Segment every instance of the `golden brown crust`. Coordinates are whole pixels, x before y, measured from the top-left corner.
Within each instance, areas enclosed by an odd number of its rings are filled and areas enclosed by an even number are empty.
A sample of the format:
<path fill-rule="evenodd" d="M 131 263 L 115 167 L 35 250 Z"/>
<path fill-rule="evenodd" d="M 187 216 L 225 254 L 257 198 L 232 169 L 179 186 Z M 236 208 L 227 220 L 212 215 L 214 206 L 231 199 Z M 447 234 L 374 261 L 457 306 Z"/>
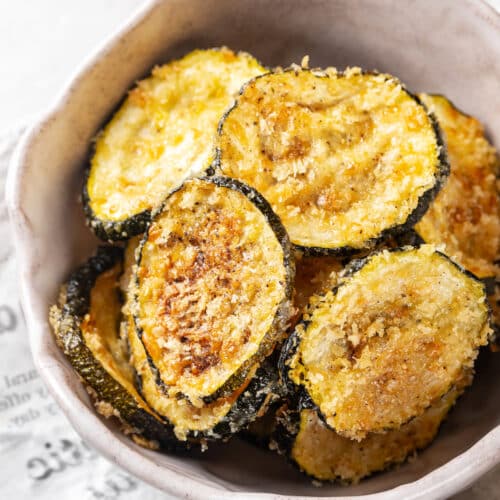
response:
<path fill-rule="evenodd" d="M 288 362 L 288 375 L 296 385 L 303 385 L 330 427 L 346 437 L 360 440 L 370 432 L 381 432 L 394 428 L 417 416 L 449 390 L 464 368 L 472 367 L 479 346 L 485 344 L 490 333 L 488 309 L 483 284 L 469 276 L 431 246 L 423 246 L 418 249 L 385 251 L 368 258 L 358 271 L 342 279 L 337 289 L 322 296 L 316 296 L 310 311 L 296 329 L 289 343 L 297 346 Z"/>
<path fill-rule="evenodd" d="M 216 185 L 215 181 L 199 179 L 186 182 L 183 187 L 170 196 L 150 227 L 141 249 L 140 260 L 137 270 L 137 283 L 134 315 L 142 341 L 168 392 L 173 396 L 184 395 L 196 406 L 217 391 L 247 363 L 259 364 L 284 334 L 284 327 L 288 319 L 289 282 L 292 277 L 284 248 L 267 217 L 244 193 L 232 188 Z"/>
<path fill-rule="evenodd" d="M 492 277 L 499 274 L 498 266 L 493 263 L 500 258 L 500 203 L 497 186 L 497 178 L 500 168 L 499 159 L 494 147 L 486 139 L 483 126 L 478 120 L 459 111 L 444 96 L 421 94 L 420 98 L 436 116 L 445 135 L 451 169 L 449 179 L 430 207 L 427 213 L 416 226 L 417 233 L 428 243 L 446 245 L 445 252 L 460 264 L 480 278 Z"/>
<path fill-rule="evenodd" d="M 434 125 L 423 107 L 405 91 L 399 81 L 388 75 L 363 74 L 359 69 L 352 69 L 340 74 L 331 68 L 323 73 L 298 69 L 291 71 L 272 73 L 255 78 L 246 85 L 236 103 L 221 123 L 217 145 L 219 167 L 224 174 L 244 181 L 262 193 L 282 220 L 293 243 L 300 246 L 336 250 L 365 248 L 386 231 L 403 226 L 421 207 L 421 199 L 432 192 L 446 174 L 447 164 L 443 169 L 440 146 Z"/>
<path fill-rule="evenodd" d="M 291 458 L 303 472 L 316 479 L 324 481 L 338 480 L 345 483 L 357 483 L 360 479 L 404 461 L 411 455 L 430 444 L 435 437 L 442 422 L 457 399 L 463 391 L 465 386 L 471 383 L 473 376 L 469 373 L 460 383 L 422 414 L 399 428 L 383 434 L 369 434 L 361 441 L 352 440 L 342 436 L 327 427 L 314 410 L 308 409 L 300 411 L 299 431 L 295 438 L 290 452 Z"/>
<path fill-rule="evenodd" d="M 194 431 L 206 431 L 216 426 L 227 414 L 232 406 L 247 384 L 239 388 L 228 397 L 220 399 L 210 404 L 205 404 L 198 408 L 194 406 L 186 399 L 170 398 L 157 383 L 156 378 L 151 369 L 144 346 L 138 337 L 131 311 L 133 295 L 133 283 L 136 264 L 139 254 L 140 238 L 136 237 L 129 242 L 125 251 L 124 264 L 124 271 L 121 282 L 121 287 L 126 299 L 123 309 L 123 320 L 121 325 L 123 336 L 127 339 L 130 351 L 130 363 L 139 377 L 141 394 L 156 412 L 167 419 L 174 429 L 177 439 L 185 441 L 190 433 Z"/>
<path fill-rule="evenodd" d="M 96 139 L 95 150 L 91 163 L 85 194 L 93 228 L 108 222 L 120 222 L 149 210 L 161 203 L 165 195 L 178 186 L 188 177 L 201 174 L 209 167 L 214 155 L 214 140 L 218 122 L 225 109 L 231 105 L 241 85 L 249 79 L 264 72 L 264 68 L 247 53 L 236 53 L 226 48 L 193 51 L 181 59 L 153 69 L 152 75 L 138 83 L 109 123 Z M 114 233 L 110 224 L 110 237 Z"/>

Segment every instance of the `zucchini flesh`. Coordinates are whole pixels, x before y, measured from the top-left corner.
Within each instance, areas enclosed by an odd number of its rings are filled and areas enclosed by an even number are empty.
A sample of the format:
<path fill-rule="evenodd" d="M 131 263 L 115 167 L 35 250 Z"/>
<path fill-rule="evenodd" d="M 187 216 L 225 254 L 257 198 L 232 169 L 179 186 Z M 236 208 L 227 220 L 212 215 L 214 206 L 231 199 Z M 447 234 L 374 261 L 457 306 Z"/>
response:
<path fill-rule="evenodd" d="M 484 285 L 430 245 L 424 245 L 417 249 L 409 247 L 391 251 L 383 251 L 360 261 L 354 261 L 336 288 L 326 294 L 313 297 L 310 308 L 285 345 L 280 362 L 285 376 L 296 386 L 303 386 L 313 406 L 318 408 L 327 425 L 345 437 L 360 440 L 370 432 L 383 432 L 397 427 L 420 414 L 449 390 L 464 369 L 472 366 L 479 347 L 486 343 L 491 332 Z"/>
<path fill-rule="evenodd" d="M 472 376 L 469 376 L 430 407 L 422 414 L 399 428 L 383 434 L 371 433 L 360 442 L 343 437 L 327 427 L 314 409 L 302 409 L 297 419 L 298 431 L 295 436 L 288 436 L 290 459 L 306 474 L 316 480 L 327 481 L 339 481 L 343 483 L 357 483 L 361 479 L 375 472 L 384 470 L 393 465 L 404 462 L 408 456 L 429 445 L 435 437 L 441 424 L 463 390 L 465 383 L 470 384 Z"/>
<path fill-rule="evenodd" d="M 500 241 L 500 203 L 497 187 L 497 178 L 500 168 L 499 160 L 496 151 L 486 138 L 482 124 L 476 119 L 457 110 L 449 100 L 442 96 L 422 94 L 419 97 L 436 116 L 445 135 L 451 168 L 450 176 L 447 182 L 415 229 L 426 242 L 438 245 L 445 244 L 446 253 L 454 258 L 457 262 L 480 278 L 494 277 L 499 274 L 498 267 L 494 262 L 499 259 Z"/>
<path fill-rule="evenodd" d="M 51 307 L 50 318 L 57 342 L 80 377 L 93 398 L 97 411 L 106 417 L 117 417 L 126 433 L 130 435 L 137 443 L 150 448 L 160 447 L 172 450 L 178 447 L 171 429 L 163 424 L 140 395 L 134 386 L 133 373 L 128 363 L 128 356 L 126 346 L 120 337 L 119 328 L 121 302 L 117 287 L 122 269 L 121 254 L 120 249 L 108 247 L 99 249 L 98 253 L 74 273 L 61 291 L 59 305 Z"/>
<path fill-rule="evenodd" d="M 413 225 L 423 214 L 448 174 L 449 168 L 437 125 L 417 99 L 406 91 L 400 82 L 390 75 L 364 73 L 354 67 L 341 74 L 332 69 L 322 72 L 300 69 L 271 73 L 257 77 L 245 85 L 233 108 L 229 110 L 219 127 L 217 165 L 223 174 L 240 179 L 262 193 L 282 220 L 293 243 L 313 253 L 346 253 L 374 246 L 376 241 L 390 233 L 397 233 Z"/>
<path fill-rule="evenodd" d="M 153 69 L 152 75 L 137 84 L 108 124 L 96 139 L 94 154 L 91 161 L 84 190 L 84 204 L 90 225 L 99 237 L 106 240 L 122 240 L 144 231 L 152 208 L 160 204 L 167 193 L 181 184 L 186 178 L 203 173 L 213 160 L 214 148 L 213 142 L 220 117 L 233 100 L 241 85 L 249 79 L 263 72 L 264 68 L 249 54 L 234 52 L 226 48 L 197 50 L 180 59 Z"/>

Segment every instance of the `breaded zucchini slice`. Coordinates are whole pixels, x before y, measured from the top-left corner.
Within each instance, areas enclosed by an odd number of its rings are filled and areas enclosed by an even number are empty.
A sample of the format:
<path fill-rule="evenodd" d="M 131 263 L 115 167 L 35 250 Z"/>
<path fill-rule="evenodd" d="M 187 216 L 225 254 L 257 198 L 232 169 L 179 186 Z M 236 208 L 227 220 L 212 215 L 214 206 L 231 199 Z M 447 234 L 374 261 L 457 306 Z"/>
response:
<path fill-rule="evenodd" d="M 342 436 L 327 427 L 314 409 L 289 410 L 285 407 L 278 412 L 276 425 L 270 446 L 285 455 L 303 472 L 314 480 L 325 481 L 336 481 L 346 484 L 356 483 L 375 472 L 384 470 L 393 465 L 401 463 L 417 451 L 426 447 L 432 442 L 449 411 L 463 391 L 465 386 L 470 384 L 472 378 L 471 373 L 423 413 L 397 429 L 382 434 L 370 433 L 361 441 L 352 440 Z"/>
<path fill-rule="evenodd" d="M 173 449 L 178 447 L 172 430 L 159 419 L 143 399 L 134 386 L 133 371 L 129 364 L 126 346 L 120 337 L 119 328 L 121 303 L 118 283 L 122 268 L 122 250 L 112 247 L 101 247 L 96 255 L 72 274 L 67 283 L 62 288 L 58 305 L 51 308 L 50 319 L 55 335 L 56 341 L 85 385 L 94 401 L 97 411 L 106 417 L 117 417 L 122 425 L 122 429 L 134 439 L 137 443 L 147 447 Z"/>
<path fill-rule="evenodd" d="M 500 168 L 499 158 L 495 149 L 486 139 L 483 126 L 478 120 L 461 112 L 444 96 L 422 94 L 418 96 L 436 116 L 444 133 L 451 169 L 449 179 L 424 216 L 415 228 L 419 235 L 428 243 L 445 245 L 447 254 L 468 270 L 480 278 L 494 277 L 499 274 L 498 267 L 494 262 L 499 259 L 500 243 L 500 203 L 497 186 L 497 179 Z"/>
<path fill-rule="evenodd" d="M 234 106 L 228 112 L 219 127 L 216 165 L 223 174 L 239 179 L 257 189 L 269 202 L 284 224 L 293 243 L 313 253 L 349 253 L 374 246 L 383 236 L 398 233 L 416 223 L 423 214 L 446 178 L 449 168 L 437 124 L 415 96 L 411 95 L 395 77 L 385 74 L 367 74 L 356 68 L 341 73 L 332 68 L 322 71 L 299 69 L 270 73 L 255 78 L 244 86 Z"/>
<path fill-rule="evenodd" d="M 325 292 L 333 287 L 337 282 L 338 275 L 344 266 L 340 259 L 330 256 L 305 256 L 300 252 L 295 252 L 295 260 L 296 268 L 293 303 L 294 309 L 294 313 L 291 322 L 292 328 L 296 324 L 306 309 L 309 299 L 316 294 Z M 241 436 L 246 440 L 263 448 L 268 448 L 270 439 L 275 427 L 275 415 L 278 408 L 283 403 L 278 401 L 261 417 L 252 422 L 247 429 L 245 429 Z"/>
<path fill-rule="evenodd" d="M 131 363 L 135 371 L 139 392 L 155 411 L 159 415 L 171 424 L 178 440 L 191 442 L 198 441 L 204 442 L 212 440 L 224 439 L 239 431 L 267 410 L 268 406 L 278 397 L 279 388 L 276 368 L 266 361 L 255 373 L 251 373 L 243 383 L 227 396 L 218 398 L 214 401 L 195 406 L 187 399 L 183 397 L 169 396 L 163 385 L 157 383 L 157 379 L 151 368 L 146 351 L 137 333 L 131 311 L 131 303 L 133 299 L 133 287 L 130 283 L 134 276 L 135 256 L 139 243 L 138 239 L 131 239 L 125 253 L 125 273 L 121 284 L 124 293 L 127 298 L 123 310 L 125 320 L 122 325 L 124 336 L 128 339 Z"/>
<path fill-rule="evenodd" d="M 151 223 L 139 250 L 133 309 L 136 328 L 160 383 L 168 389 L 169 395 L 187 397 L 195 406 L 217 397 L 230 394 L 246 380 L 248 375 L 272 352 L 276 343 L 283 339 L 291 314 L 291 298 L 294 275 L 294 265 L 290 242 L 284 228 L 265 200 L 254 190 L 233 179 L 218 177 L 190 180 L 169 196 Z"/>
<path fill-rule="evenodd" d="M 96 139 L 94 153 L 89 166 L 83 193 L 84 207 L 90 226 L 102 240 L 123 240 L 144 231 L 151 212 L 171 190 L 179 186 L 186 178 L 203 173 L 213 160 L 217 124 L 225 110 L 230 106 L 243 83 L 264 72 L 264 68 L 250 55 L 242 52 L 236 53 L 226 48 L 193 51 L 181 59 L 153 69 L 151 76 L 141 81 L 129 93 L 123 104 Z"/>
<path fill-rule="evenodd" d="M 479 346 L 486 344 L 491 331 L 484 284 L 440 253 L 431 245 L 424 245 L 419 248 L 408 247 L 391 251 L 386 250 L 352 263 L 333 291 L 312 298 L 310 308 L 285 344 L 280 361 L 283 376 L 294 386 L 302 387 L 313 406 L 317 407 L 327 425 L 345 437 L 361 440 L 370 432 L 382 432 L 396 428 L 422 413 L 450 389 L 465 368 L 472 368 Z"/>

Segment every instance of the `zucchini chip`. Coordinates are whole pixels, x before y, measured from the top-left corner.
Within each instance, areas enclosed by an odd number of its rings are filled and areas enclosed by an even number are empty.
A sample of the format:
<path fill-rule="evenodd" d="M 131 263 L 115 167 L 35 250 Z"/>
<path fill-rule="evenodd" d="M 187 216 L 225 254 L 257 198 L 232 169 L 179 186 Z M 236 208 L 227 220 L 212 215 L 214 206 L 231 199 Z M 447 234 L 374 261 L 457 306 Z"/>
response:
<path fill-rule="evenodd" d="M 396 234 L 415 224 L 423 214 L 448 175 L 449 167 L 437 124 L 415 96 L 411 95 L 396 78 L 386 74 L 367 74 L 355 67 L 342 73 L 330 68 L 323 72 L 303 69 L 296 69 L 266 74 L 255 78 L 244 86 L 235 104 L 221 121 L 217 143 L 217 159 L 215 164 L 223 174 L 239 179 L 258 190 L 269 202 L 284 224 L 293 243 L 312 253 L 352 253 L 361 249 L 373 248 L 377 241 L 389 234 Z"/>
<path fill-rule="evenodd" d="M 450 389 L 465 368 L 472 368 L 479 346 L 487 343 L 491 331 L 484 284 L 440 253 L 431 245 L 424 245 L 419 248 L 408 247 L 391 251 L 386 250 L 351 263 L 334 289 L 325 294 L 313 297 L 310 308 L 285 344 L 280 361 L 283 376 L 291 386 L 302 386 L 312 406 L 318 408 L 326 424 L 345 437 L 361 441 L 369 432 L 382 432 L 396 428 L 422 413 Z"/>
<path fill-rule="evenodd" d="M 384 470 L 393 465 L 401 463 L 418 450 L 425 448 L 432 442 L 449 411 L 463 391 L 465 386 L 470 384 L 473 376 L 469 375 L 423 413 L 397 429 L 381 434 L 371 433 L 360 442 L 343 437 L 326 426 L 314 409 L 305 409 L 292 411 L 282 408 L 277 417 L 278 422 L 271 441 L 271 446 L 287 456 L 299 469 L 314 480 L 327 481 L 336 481 L 346 484 L 356 483 L 375 472 Z"/>
<path fill-rule="evenodd" d="M 138 83 L 96 140 L 94 153 L 88 170 L 83 195 L 84 206 L 90 226 L 102 240 L 124 240 L 145 230 L 152 209 L 158 205 L 171 190 L 179 186 L 186 178 L 203 173 L 212 162 L 214 153 L 214 139 L 220 117 L 233 100 L 242 84 L 251 78 L 264 72 L 264 68 L 249 54 L 234 52 L 226 48 L 195 51 L 178 60 L 153 69 L 152 75 Z"/>
<path fill-rule="evenodd" d="M 494 148 L 485 137 L 483 125 L 477 120 L 457 110 L 449 100 L 442 96 L 421 94 L 419 97 L 436 116 L 444 133 L 451 167 L 449 179 L 425 215 L 415 228 L 419 235 L 428 243 L 446 246 L 446 253 L 468 270 L 483 279 L 499 275 L 498 266 L 493 262 L 499 259 L 500 241 L 500 203 L 497 187 L 497 178 L 500 168 L 499 159 Z"/>
<path fill-rule="evenodd" d="M 80 377 L 93 398 L 97 411 L 106 417 L 114 416 L 120 420 L 123 430 L 139 444 L 152 448 L 162 448 L 172 450 L 179 447 L 170 428 L 161 421 L 144 401 L 134 386 L 132 369 L 129 365 L 126 347 L 119 335 L 119 327 L 121 303 L 118 286 L 119 278 L 122 271 L 121 250 L 113 247 L 101 247 L 96 255 L 71 275 L 67 284 L 62 287 L 58 306 L 52 306 L 50 313 L 50 319 L 55 335 L 56 341 Z"/>
<path fill-rule="evenodd" d="M 278 397 L 278 378 L 276 368 L 266 361 L 255 373 L 250 374 L 243 384 L 226 397 L 222 397 L 210 403 L 205 403 L 196 407 L 186 398 L 170 397 L 162 384 L 157 384 L 157 379 L 151 368 L 146 351 L 137 333 L 132 314 L 133 284 L 135 257 L 140 241 L 136 238 L 130 241 L 125 252 L 125 272 L 121 285 L 126 297 L 126 301 L 123 310 L 125 320 L 122 324 L 124 335 L 128 340 L 131 357 L 130 361 L 135 370 L 140 393 L 155 411 L 173 426 L 176 438 L 181 441 L 202 441 L 224 439 L 246 427 L 251 421 L 266 411 L 267 407 Z"/>
<path fill-rule="evenodd" d="M 257 192 L 235 180 L 226 178 L 192 179 L 169 196 L 151 224 L 141 246 L 137 270 L 134 310 L 135 325 L 159 381 L 172 397 L 187 397 L 194 406 L 233 393 L 271 352 L 284 335 L 291 315 L 291 298 L 294 269 L 289 240 L 279 220 L 265 201 Z"/>

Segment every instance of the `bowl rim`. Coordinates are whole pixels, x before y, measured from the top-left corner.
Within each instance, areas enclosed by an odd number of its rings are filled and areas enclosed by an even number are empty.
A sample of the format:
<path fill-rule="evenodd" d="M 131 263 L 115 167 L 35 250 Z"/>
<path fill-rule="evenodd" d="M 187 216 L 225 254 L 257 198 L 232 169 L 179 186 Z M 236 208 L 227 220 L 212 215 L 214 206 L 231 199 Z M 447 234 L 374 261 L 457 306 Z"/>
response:
<path fill-rule="evenodd" d="M 69 388 L 62 364 L 54 359 L 49 347 L 43 340 L 49 329 L 45 309 L 30 282 L 29 276 L 37 271 L 34 231 L 23 208 L 24 186 L 28 173 L 32 148 L 41 132 L 54 121 L 70 99 L 73 92 L 88 75 L 94 66 L 123 38 L 151 15 L 156 6 L 168 0 L 145 0 L 143 4 L 134 11 L 131 16 L 98 46 L 72 74 L 51 106 L 24 133 L 15 150 L 10 163 L 6 184 L 6 198 L 17 259 L 21 301 L 27 324 L 30 345 L 35 365 L 42 379 L 63 412 L 79 435 L 113 463 L 161 490 L 181 498 L 238 498 L 242 500 L 279 500 L 290 499 L 297 500 L 333 498 L 340 500 L 347 500 L 353 496 L 320 497 L 316 496 L 294 496 L 261 492 L 241 492 L 230 489 L 227 483 L 220 481 L 221 489 L 214 487 L 215 479 L 211 481 L 189 475 L 182 467 L 160 466 L 151 458 L 142 454 L 137 445 L 110 430 L 96 413 L 89 410 Z M 500 424 L 485 435 L 472 446 L 446 463 L 418 479 L 381 492 L 357 496 L 356 499 L 364 500 L 405 498 L 411 500 L 435 498 L 445 498 L 465 488 L 500 462 Z M 463 0 L 471 7 L 477 9 L 476 15 L 491 18 L 500 34 L 500 12 L 485 0 Z M 95 439 L 95 429 L 98 429 L 99 439 Z"/>

